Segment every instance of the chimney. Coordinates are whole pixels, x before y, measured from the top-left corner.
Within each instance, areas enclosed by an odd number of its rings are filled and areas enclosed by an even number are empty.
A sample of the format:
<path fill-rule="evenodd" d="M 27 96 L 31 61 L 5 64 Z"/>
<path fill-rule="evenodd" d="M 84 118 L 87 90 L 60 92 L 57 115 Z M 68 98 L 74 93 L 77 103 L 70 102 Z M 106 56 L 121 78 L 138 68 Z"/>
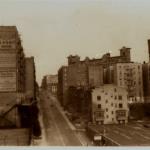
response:
<path fill-rule="evenodd" d="M 150 62 L 150 39 L 148 39 L 148 48 L 149 60 Z"/>

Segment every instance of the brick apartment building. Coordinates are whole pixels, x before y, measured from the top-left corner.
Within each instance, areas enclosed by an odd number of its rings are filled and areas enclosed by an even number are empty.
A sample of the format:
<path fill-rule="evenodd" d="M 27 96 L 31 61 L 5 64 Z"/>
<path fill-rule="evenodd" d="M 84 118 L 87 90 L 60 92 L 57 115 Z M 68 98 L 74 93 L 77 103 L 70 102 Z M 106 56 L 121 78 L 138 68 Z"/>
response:
<path fill-rule="evenodd" d="M 0 113 L 1 115 L 16 104 L 16 99 L 19 98 L 19 99 L 22 97 L 25 90 L 25 64 L 25 59 L 23 49 L 21 44 L 21 40 L 18 33 L 17 28 L 14 26 L 0 26 Z M 12 126 L 13 124 L 19 126 L 18 114 L 16 116 L 17 110 L 18 109 L 14 107 L 11 112 L 11 117 L 8 112 L 7 119 L 2 119 L 0 121 L 0 125 L 8 126 L 11 124 L 6 120 L 11 120 Z"/>
<path fill-rule="evenodd" d="M 79 87 L 86 88 L 97 87 L 108 82 L 109 83 L 106 77 L 108 73 L 105 72 L 106 69 L 107 71 L 107 67 L 117 63 L 126 63 L 131 61 L 130 54 L 130 48 L 128 48 L 124 47 L 120 49 L 120 56 L 111 57 L 110 53 L 105 54 L 102 58 L 98 59 L 90 59 L 87 57 L 86 56 L 85 60 L 81 61 L 79 56 L 78 55 L 72 56 L 71 54 L 68 58 L 68 66 L 64 66 L 59 69 L 58 74 L 58 95 L 60 102 L 64 105 L 62 106 L 66 106 L 69 100 L 67 95 L 69 87 L 74 87 L 78 88 Z"/>
<path fill-rule="evenodd" d="M 19 127 L 19 128 L 23 126 L 26 127 L 26 126 L 22 124 L 22 120 L 28 124 L 30 123 L 28 119 L 32 116 L 27 117 L 27 111 L 23 111 L 28 109 L 30 109 L 31 103 L 26 101 L 26 90 L 29 89 L 29 84 L 33 84 L 28 80 L 30 79 L 32 75 L 34 77 L 31 79 L 35 78 L 35 72 L 29 73 L 30 72 L 28 68 L 32 67 L 31 64 L 26 63 L 26 60 L 21 42 L 20 36 L 17 30 L 16 26 L 0 26 L 0 128 L 7 128 L 11 127 L 10 128 L 14 127 L 15 128 Z M 34 98 L 33 96 L 32 99 Z"/>
<path fill-rule="evenodd" d="M 104 78 L 105 76 L 104 82 L 107 81 L 106 83 L 118 85 L 116 86 L 121 87 L 126 88 L 129 94 L 129 103 L 140 103 L 144 102 L 143 91 L 143 81 L 142 68 L 142 64 L 138 63 L 117 63 L 115 64 L 107 67 L 104 72 L 105 72 Z"/>

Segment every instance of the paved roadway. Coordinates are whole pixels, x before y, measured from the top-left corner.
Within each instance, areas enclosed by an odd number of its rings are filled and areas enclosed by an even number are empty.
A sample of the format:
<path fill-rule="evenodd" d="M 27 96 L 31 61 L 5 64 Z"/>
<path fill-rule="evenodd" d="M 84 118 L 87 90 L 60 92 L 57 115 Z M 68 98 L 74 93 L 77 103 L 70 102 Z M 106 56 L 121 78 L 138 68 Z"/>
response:
<path fill-rule="evenodd" d="M 82 146 L 81 142 L 80 141 L 76 135 L 74 130 L 72 130 L 65 119 L 56 106 L 55 102 L 48 96 L 46 92 L 44 92 L 44 91 L 40 93 L 40 104 L 41 110 L 43 117 L 44 129 L 45 127 L 46 142 L 48 146 Z"/>
<path fill-rule="evenodd" d="M 141 124 L 135 123 L 128 123 L 130 124 L 122 125 L 109 125 L 97 126 L 93 126 L 94 128 L 95 129 L 101 132 L 105 130 L 105 136 L 107 137 L 119 145 L 124 146 L 150 146 L 150 128 L 144 128 Z"/>

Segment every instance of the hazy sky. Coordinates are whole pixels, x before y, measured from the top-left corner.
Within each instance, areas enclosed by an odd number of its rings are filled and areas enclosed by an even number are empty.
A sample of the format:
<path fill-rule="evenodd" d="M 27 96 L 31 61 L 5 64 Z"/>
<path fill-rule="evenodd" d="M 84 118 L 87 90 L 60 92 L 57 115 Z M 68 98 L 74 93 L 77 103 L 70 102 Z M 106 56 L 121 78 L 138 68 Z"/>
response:
<path fill-rule="evenodd" d="M 150 0 L 0 0 L 0 25 L 16 25 L 21 35 L 22 41 L 26 56 L 31 56 L 32 54 L 35 58 L 37 77 L 39 84 L 44 74 L 56 74 L 60 66 L 67 64 L 67 56 L 71 54 L 79 54 L 83 60 L 87 55 L 91 58 L 100 57 L 106 52 L 111 51 L 113 55 L 119 55 L 119 50 L 122 46 L 126 46 L 132 48 L 131 53 L 132 60 L 138 62 L 148 61 L 148 56 L 147 39 L 150 38 Z"/>

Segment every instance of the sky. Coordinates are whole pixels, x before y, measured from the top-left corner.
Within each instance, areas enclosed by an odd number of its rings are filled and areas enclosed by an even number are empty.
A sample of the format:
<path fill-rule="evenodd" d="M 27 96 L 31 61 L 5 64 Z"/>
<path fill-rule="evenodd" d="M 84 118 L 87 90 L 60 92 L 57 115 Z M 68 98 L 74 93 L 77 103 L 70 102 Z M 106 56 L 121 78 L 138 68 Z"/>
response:
<path fill-rule="evenodd" d="M 148 52 L 147 39 L 150 39 L 150 0 L 0 0 L 0 25 L 16 25 L 19 32 L 20 33 L 26 57 L 35 56 L 36 74 L 38 83 L 40 84 L 43 76 L 49 74 L 57 74 L 58 69 L 63 65 L 67 65 L 67 56 L 71 55 L 79 55 L 82 61 L 87 56 L 91 58 L 100 58 L 104 53 L 111 52 L 111 56 L 119 55 L 119 49 L 125 46 L 131 48 L 131 59 L 136 62 L 148 61 Z"/>

